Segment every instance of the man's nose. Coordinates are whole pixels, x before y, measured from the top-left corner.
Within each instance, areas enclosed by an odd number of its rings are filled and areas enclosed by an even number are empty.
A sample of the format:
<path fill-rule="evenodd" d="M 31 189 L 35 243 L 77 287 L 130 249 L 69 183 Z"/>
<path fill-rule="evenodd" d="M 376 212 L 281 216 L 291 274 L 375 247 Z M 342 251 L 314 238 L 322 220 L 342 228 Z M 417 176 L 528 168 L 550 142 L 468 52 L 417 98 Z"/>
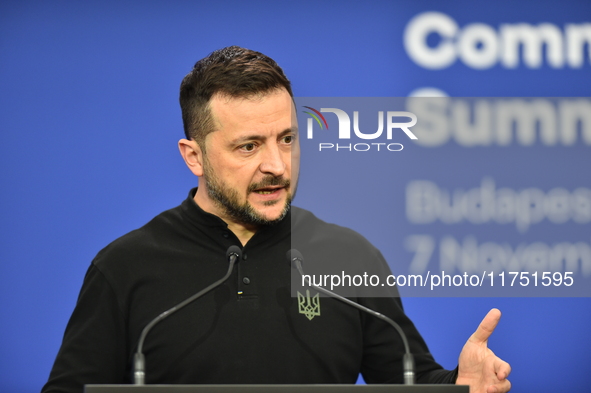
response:
<path fill-rule="evenodd" d="M 281 150 L 279 146 L 270 145 L 266 147 L 262 155 L 262 160 L 260 164 L 260 168 L 261 172 L 266 174 L 270 174 L 274 176 L 280 176 L 284 174 L 286 170 L 287 166 L 286 160 L 290 160 L 290 151 L 286 152 Z"/>

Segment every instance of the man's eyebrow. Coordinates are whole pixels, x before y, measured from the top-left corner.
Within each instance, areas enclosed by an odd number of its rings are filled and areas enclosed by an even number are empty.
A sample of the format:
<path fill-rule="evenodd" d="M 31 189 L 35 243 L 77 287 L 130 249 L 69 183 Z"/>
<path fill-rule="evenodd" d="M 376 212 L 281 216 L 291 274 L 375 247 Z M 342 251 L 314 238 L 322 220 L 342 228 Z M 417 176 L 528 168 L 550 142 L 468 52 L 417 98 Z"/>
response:
<path fill-rule="evenodd" d="M 231 140 L 232 145 L 233 144 L 239 144 L 248 141 L 253 141 L 265 140 L 266 138 L 267 137 L 257 134 L 251 134 L 253 135 L 248 135 Z"/>
<path fill-rule="evenodd" d="M 258 134 L 250 134 L 252 135 L 248 135 L 241 137 L 237 138 L 231 141 L 232 144 L 239 144 L 248 141 L 262 141 L 267 139 L 269 137 Z M 289 134 L 298 134 L 298 128 L 296 127 L 292 127 L 286 129 L 280 133 L 279 133 L 278 137 L 282 137 Z"/>
<path fill-rule="evenodd" d="M 291 127 L 286 129 L 278 135 L 281 137 L 284 136 L 288 134 L 293 134 L 297 135 L 298 133 L 298 127 Z"/>

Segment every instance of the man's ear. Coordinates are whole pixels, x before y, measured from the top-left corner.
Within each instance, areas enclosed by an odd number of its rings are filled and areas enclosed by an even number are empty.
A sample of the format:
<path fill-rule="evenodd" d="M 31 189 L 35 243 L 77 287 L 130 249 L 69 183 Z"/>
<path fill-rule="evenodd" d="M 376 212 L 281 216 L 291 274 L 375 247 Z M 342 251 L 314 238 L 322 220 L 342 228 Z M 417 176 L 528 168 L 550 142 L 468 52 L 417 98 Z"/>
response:
<path fill-rule="evenodd" d="M 199 177 L 203 176 L 203 154 L 201 149 L 199 145 L 193 140 L 181 139 L 178 143 L 180 153 L 184 160 L 186 164 L 189 168 L 193 174 Z"/>

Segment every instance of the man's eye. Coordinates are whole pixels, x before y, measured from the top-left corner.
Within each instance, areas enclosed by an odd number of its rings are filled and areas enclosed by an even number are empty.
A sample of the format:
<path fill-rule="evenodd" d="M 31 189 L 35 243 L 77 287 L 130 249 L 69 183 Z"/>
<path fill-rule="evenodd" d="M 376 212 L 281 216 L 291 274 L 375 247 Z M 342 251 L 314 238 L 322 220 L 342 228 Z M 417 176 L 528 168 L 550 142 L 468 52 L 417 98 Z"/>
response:
<path fill-rule="evenodd" d="M 284 143 L 285 143 L 289 144 L 293 142 L 293 137 L 292 135 L 288 135 L 283 138 Z"/>
<path fill-rule="evenodd" d="M 250 151 L 254 150 L 255 146 L 253 143 L 248 143 L 250 144 L 246 144 L 241 147 L 241 149 L 246 151 Z"/>

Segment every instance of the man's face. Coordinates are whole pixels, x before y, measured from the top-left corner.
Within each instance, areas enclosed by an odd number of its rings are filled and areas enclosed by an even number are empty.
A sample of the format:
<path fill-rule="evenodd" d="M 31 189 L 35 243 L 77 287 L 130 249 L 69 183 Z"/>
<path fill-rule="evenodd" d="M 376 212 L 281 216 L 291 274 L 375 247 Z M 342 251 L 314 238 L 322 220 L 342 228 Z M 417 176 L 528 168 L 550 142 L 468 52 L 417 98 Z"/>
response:
<path fill-rule="evenodd" d="M 247 98 L 232 98 L 216 95 L 211 99 L 210 106 L 217 130 L 208 134 L 205 140 L 206 151 L 203 162 L 203 177 L 210 205 L 201 207 L 219 216 L 224 220 L 249 226 L 255 226 L 273 223 L 283 218 L 288 211 L 297 183 L 299 164 L 299 144 L 297 140 L 297 124 L 292 99 L 285 89 L 280 89 L 264 95 Z"/>

